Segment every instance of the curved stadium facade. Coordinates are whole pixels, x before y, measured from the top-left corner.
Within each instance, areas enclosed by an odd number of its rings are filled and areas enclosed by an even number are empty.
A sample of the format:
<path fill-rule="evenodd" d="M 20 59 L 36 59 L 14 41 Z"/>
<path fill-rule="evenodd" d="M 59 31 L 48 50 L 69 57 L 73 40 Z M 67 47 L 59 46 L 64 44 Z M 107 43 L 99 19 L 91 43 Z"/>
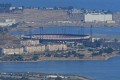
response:
<path fill-rule="evenodd" d="M 24 39 L 38 39 L 42 41 L 49 41 L 47 42 L 52 41 L 50 42 L 54 41 L 56 42 L 63 41 L 69 41 L 78 42 L 88 40 L 90 40 L 90 36 L 88 35 L 84 35 L 70 34 L 33 34 L 31 35 L 25 35 L 21 37 Z"/>

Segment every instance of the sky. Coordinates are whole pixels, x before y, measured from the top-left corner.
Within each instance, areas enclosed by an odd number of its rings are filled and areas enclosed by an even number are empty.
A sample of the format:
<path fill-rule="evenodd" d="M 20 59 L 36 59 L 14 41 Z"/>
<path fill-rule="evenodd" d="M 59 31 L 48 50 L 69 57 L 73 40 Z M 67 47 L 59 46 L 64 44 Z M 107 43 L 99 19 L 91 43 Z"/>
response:
<path fill-rule="evenodd" d="M 85 8 L 90 9 L 88 8 L 93 9 L 102 9 L 116 11 L 120 11 L 119 6 L 120 8 L 120 0 L 0 0 L 0 3 L 10 3 L 14 6 L 28 6 L 39 7 L 37 6 L 42 7 L 52 7 L 56 6 L 59 7 L 64 6 L 62 7 L 74 6 L 76 8 Z"/>

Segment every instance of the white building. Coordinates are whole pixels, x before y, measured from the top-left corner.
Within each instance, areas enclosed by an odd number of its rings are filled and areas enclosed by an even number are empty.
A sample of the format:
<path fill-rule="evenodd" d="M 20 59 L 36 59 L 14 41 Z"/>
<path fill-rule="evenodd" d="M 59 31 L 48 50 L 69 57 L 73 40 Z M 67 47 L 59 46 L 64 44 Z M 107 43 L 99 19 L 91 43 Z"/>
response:
<path fill-rule="evenodd" d="M 46 46 L 46 50 L 51 51 L 63 50 L 67 50 L 67 45 L 63 44 L 50 44 Z"/>
<path fill-rule="evenodd" d="M 21 7 L 10 7 L 9 10 L 13 10 L 17 9 L 22 10 L 24 8 L 20 6 Z"/>
<path fill-rule="evenodd" d="M 2 53 L 3 53 L 7 55 L 12 54 L 23 54 L 24 50 L 23 47 L 17 48 L 9 47 L 11 48 L 2 48 Z"/>
<path fill-rule="evenodd" d="M 85 14 L 84 17 L 85 22 L 101 22 L 112 21 L 113 19 L 112 18 L 112 14 L 108 14 L 98 13 L 87 13 L 89 14 Z"/>
<path fill-rule="evenodd" d="M 81 11 L 77 9 L 73 9 L 72 12 L 73 14 L 82 13 Z"/>
<path fill-rule="evenodd" d="M 36 46 L 26 46 L 25 49 L 27 52 L 27 53 L 40 52 L 44 52 L 46 48 L 45 49 L 45 45 L 40 45 Z"/>
<path fill-rule="evenodd" d="M 3 22 L 0 22 L 0 26 L 2 27 L 6 26 L 10 26 L 16 23 L 15 19 L 7 19 Z"/>
<path fill-rule="evenodd" d="M 21 40 L 20 43 L 21 45 L 28 46 L 35 45 L 39 45 L 39 43 L 40 45 L 39 40 Z"/>

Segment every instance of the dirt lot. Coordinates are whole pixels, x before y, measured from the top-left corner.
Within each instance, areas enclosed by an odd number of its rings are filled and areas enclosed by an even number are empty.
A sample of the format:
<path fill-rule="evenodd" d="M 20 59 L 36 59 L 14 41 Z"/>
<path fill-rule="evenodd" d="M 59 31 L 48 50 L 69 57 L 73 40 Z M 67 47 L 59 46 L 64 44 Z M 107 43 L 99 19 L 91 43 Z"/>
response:
<path fill-rule="evenodd" d="M 19 25 L 19 29 L 20 27 L 23 28 L 30 26 L 37 27 L 45 26 L 43 27 L 48 26 L 84 26 L 82 25 L 87 26 L 93 25 L 96 26 L 109 26 L 113 27 L 120 26 L 118 23 L 119 23 L 120 21 L 120 13 L 118 12 L 113 14 L 113 18 L 117 23 L 115 24 L 99 23 L 82 23 L 82 21 L 84 18 L 83 19 L 83 14 L 75 14 L 69 15 L 67 14 L 67 10 L 48 10 L 38 9 L 40 10 L 36 9 L 24 9 L 26 10 L 22 10 L 24 11 L 20 13 L 9 13 L 11 14 L 5 13 L 1 13 L 0 16 L 0 20 L 3 19 L 1 20 L 8 19 L 16 19 L 16 23 L 17 22 L 21 23 Z M 60 21 L 72 21 L 70 22 L 58 22 Z"/>

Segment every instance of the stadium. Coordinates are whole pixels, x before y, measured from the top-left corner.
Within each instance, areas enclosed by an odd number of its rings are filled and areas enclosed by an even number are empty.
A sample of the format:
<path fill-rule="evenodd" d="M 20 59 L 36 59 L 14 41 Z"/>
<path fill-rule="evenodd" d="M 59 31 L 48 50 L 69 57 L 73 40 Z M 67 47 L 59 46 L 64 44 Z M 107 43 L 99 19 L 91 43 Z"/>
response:
<path fill-rule="evenodd" d="M 47 41 L 48 42 L 62 42 L 60 41 L 64 42 L 66 41 L 79 42 L 89 40 L 90 40 L 91 37 L 89 35 L 85 35 L 71 34 L 33 34 L 31 35 L 23 35 L 22 38 L 25 39 L 38 39 L 43 42 Z"/>

